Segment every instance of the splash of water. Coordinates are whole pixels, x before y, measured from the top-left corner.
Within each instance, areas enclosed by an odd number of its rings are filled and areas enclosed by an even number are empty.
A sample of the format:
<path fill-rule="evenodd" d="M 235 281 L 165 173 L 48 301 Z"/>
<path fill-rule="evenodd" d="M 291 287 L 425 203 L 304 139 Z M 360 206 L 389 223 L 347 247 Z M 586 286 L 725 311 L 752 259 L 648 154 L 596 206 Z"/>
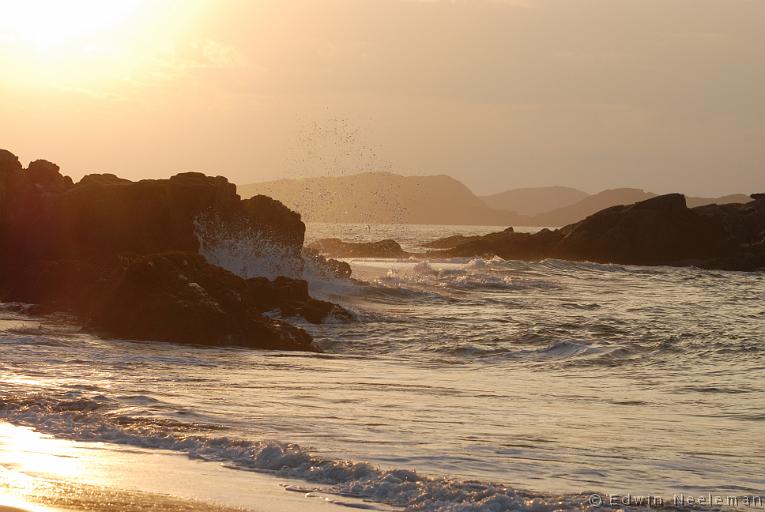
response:
<path fill-rule="evenodd" d="M 195 221 L 195 232 L 199 242 L 199 252 L 209 263 L 219 266 L 243 278 L 264 277 L 271 279 L 281 276 L 296 278 L 302 277 L 303 261 L 293 247 L 276 242 L 265 232 L 251 225 L 233 227 L 223 222 L 220 218 L 212 216 L 202 216 Z"/>

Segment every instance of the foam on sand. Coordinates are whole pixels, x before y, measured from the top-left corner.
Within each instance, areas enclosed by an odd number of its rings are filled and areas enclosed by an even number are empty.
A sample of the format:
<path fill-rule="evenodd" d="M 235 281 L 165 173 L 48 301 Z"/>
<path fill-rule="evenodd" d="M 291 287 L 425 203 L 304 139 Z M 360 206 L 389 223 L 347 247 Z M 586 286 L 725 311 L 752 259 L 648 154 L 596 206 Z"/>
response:
<path fill-rule="evenodd" d="M 251 472 L 232 471 L 221 466 L 187 458 L 175 454 L 122 447 L 110 444 L 72 442 L 40 434 L 27 428 L 0 422 L 0 512 L 52 512 L 62 510 L 137 512 L 147 510 L 166 512 L 192 511 L 197 512 L 231 512 L 239 510 L 301 512 L 345 510 L 349 507 L 382 510 L 387 509 L 350 498 L 341 498 L 316 492 L 307 497 L 305 492 L 293 492 L 301 487 L 300 482 Z"/>
<path fill-rule="evenodd" d="M 586 510 L 591 509 L 584 494 L 549 495 L 517 490 L 495 483 L 461 480 L 457 478 L 427 476 L 408 469 L 384 469 L 365 462 L 319 457 L 294 444 L 271 441 L 257 441 L 220 436 L 195 434 L 193 425 L 172 425 L 146 418 L 129 420 L 104 412 L 105 396 L 96 396 L 65 400 L 35 395 L 0 400 L 0 410 L 4 419 L 64 438 L 94 443 L 105 442 L 131 446 L 131 450 L 110 448 L 112 454 L 116 453 L 119 460 L 95 471 L 108 482 L 117 481 L 145 492 L 159 492 L 184 497 L 201 497 L 206 501 L 235 505 L 245 499 L 241 493 L 250 486 L 263 484 L 263 480 L 251 483 L 247 475 L 262 473 L 291 481 L 284 489 L 346 507 L 383 510 L 395 507 L 416 511 L 491 512 L 507 510 L 550 512 L 557 510 Z M 0 454 L 17 453 L 19 442 L 15 439 L 6 443 L 5 453 L 0 442 Z M 167 451 L 187 455 L 191 460 L 174 457 L 171 464 L 167 458 Z M 34 438 L 33 444 L 44 438 L 29 429 L 24 434 Z M 275 498 L 278 505 L 267 510 L 292 510 Z M 6 431 L 19 438 L 18 427 L 7 426 Z M 201 467 L 199 461 L 217 462 L 221 465 Z M 20 464 L 24 459 L 18 457 L 9 464 Z M 96 457 L 97 464 L 110 458 Z M 226 477 L 218 472 L 229 467 Z M 64 474 L 73 475 L 73 469 L 67 469 Z"/>

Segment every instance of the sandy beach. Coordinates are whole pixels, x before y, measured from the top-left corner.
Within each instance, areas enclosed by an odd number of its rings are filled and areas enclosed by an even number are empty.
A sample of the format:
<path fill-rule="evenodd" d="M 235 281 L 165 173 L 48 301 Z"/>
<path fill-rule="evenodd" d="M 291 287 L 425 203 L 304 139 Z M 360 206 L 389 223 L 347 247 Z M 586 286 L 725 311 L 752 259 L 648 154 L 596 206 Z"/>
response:
<path fill-rule="evenodd" d="M 6 423 L 0 423 L 0 512 L 55 512 L 67 510 L 110 511 L 142 511 L 148 509 L 162 511 L 270 511 L 303 512 L 345 510 L 349 507 L 379 510 L 391 510 L 385 507 L 316 492 L 304 483 L 254 472 L 231 470 L 216 463 L 190 459 L 183 455 L 139 449 L 104 443 L 79 443 L 58 439 Z"/>

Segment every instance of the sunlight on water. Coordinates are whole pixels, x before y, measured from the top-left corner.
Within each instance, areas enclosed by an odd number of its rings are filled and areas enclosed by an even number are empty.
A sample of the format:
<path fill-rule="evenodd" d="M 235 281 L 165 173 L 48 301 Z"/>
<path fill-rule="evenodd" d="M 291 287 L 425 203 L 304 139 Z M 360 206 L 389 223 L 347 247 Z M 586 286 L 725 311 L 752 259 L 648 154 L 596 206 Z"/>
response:
<path fill-rule="evenodd" d="M 114 443 L 176 452 L 238 468 L 269 472 L 334 488 L 336 492 L 404 506 L 420 503 L 422 510 L 437 510 L 447 496 L 456 503 L 483 503 L 484 510 L 534 507 L 527 500 L 539 499 L 543 510 L 564 498 L 573 509 L 582 506 L 581 494 L 590 491 L 672 494 L 682 492 L 765 493 L 761 461 L 765 451 L 765 384 L 760 376 L 765 365 L 763 345 L 765 275 L 660 267 L 655 268 L 549 261 L 535 263 L 475 259 L 422 261 L 351 260 L 356 281 L 312 281 L 312 292 L 355 310 L 358 323 L 306 326 L 327 352 L 321 355 L 187 347 L 173 345 L 100 340 L 47 321 L 25 329 L 26 317 L 8 310 L 2 314 L 8 328 L 0 334 L 0 418 L 64 438 Z M 415 235 L 428 241 L 446 229 Z M 394 235 L 395 226 L 374 232 L 374 236 Z M 34 452 L 34 437 L 29 438 L 26 452 Z M 63 472 L 77 469 L 57 460 Z"/>
<path fill-rule="evenodd" d="M 27 429 L 19 429 L 6 424 L 0 423 L 0 450 L 9 452 L 11 456 L 6 456 L 3 463 L 18 468 L 25 473 L 41 474 L 46 473 L 68 479 L 77 479 L 81 474 L 82 468 L 78 460 L 70 455 L 69 450 L 70 442 L 65 441 L 44 439 L 40 433 Z"/>

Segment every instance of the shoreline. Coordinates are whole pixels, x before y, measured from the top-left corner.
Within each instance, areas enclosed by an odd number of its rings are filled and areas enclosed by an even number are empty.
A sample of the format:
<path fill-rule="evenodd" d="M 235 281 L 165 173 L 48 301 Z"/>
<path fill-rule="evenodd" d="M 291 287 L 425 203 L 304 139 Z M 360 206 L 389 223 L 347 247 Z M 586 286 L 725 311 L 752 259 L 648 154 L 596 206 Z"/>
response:
<path fill-rule="evenodd" d="M 331 512 L 359 508 L 371 510 L 397 510 L 385 505 L 323 493 L 314 489 L 315 485 L 258 472 L 235 470 L 213 462 L 192 459 L 184 455 L 158 450 L 148 450 L 106 443 L 87 443 L 64 440 L 39 433 L 31 429 L 0 421 L 0 512 L 59 512 L 75 510 L 136 512 L 148 509 L 162 511 L 232 512 L 237 511 Z"/>

